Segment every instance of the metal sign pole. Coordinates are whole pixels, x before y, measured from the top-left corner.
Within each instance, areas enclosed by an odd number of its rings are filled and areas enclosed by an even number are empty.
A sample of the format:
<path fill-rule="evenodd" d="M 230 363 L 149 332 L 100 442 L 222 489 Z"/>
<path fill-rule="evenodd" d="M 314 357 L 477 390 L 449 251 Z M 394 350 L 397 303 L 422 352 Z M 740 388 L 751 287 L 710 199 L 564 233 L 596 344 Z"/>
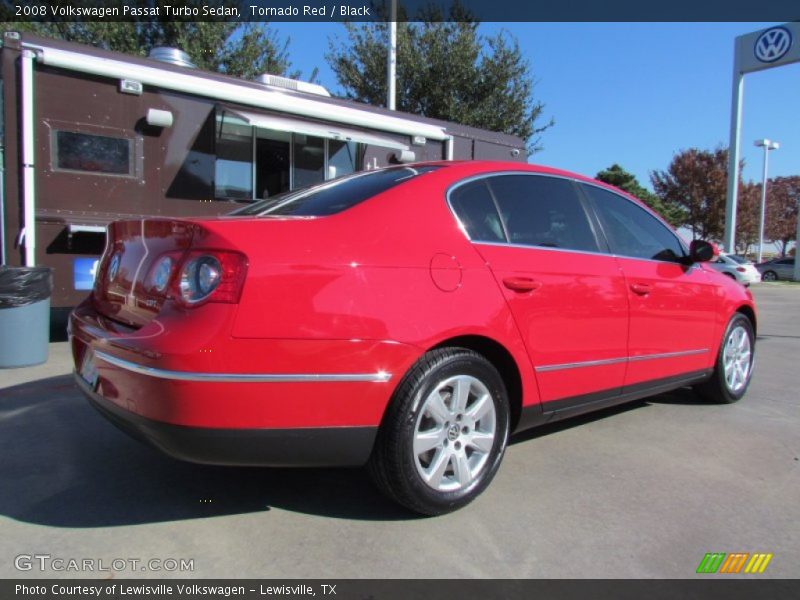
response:
<path fill-rule="evenodd" d="M 730 140 L 728 162 L 728 179 L 724 247 L 727 253 L 736 253 L 735 243 L 740 159 L 740 132 L 742 117 L 742 102 L 744 86 L 744 78 L 742 73 L 738 71 L 738 60 L 735 60 L 733 79 Z"/>

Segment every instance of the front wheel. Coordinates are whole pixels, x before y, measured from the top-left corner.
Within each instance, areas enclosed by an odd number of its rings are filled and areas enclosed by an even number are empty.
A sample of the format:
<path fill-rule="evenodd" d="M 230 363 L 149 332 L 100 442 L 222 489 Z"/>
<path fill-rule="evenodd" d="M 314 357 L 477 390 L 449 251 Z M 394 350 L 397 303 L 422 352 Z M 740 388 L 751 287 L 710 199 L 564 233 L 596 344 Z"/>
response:
<path fill-rule="evenodd" d="M 703 396 L 709 400 L 720 403 L 734 403 L 744 396 L 751 380 L 755 354 L 755 336 L 751 321 L 744 314 L 736 313 L 731 319 L 725 331 L 713 373 L 710 379 L 702 384 L 696 386 L 697 391 Z"/>
<path fill-rule="evenodd" d="M 509 429 L 509 402 L 503 379 L 493 365 L 480 354 L 463 348 L 445 348 L 426 353 L 406 375 L 395 393 L 381 427 L 368 467 L 373 480 L 386 495 L 410 509 L 426 515 L 438 515 L 458 509 L 472 501 L 487 487 L 498 469 L 506 446 Z"/>

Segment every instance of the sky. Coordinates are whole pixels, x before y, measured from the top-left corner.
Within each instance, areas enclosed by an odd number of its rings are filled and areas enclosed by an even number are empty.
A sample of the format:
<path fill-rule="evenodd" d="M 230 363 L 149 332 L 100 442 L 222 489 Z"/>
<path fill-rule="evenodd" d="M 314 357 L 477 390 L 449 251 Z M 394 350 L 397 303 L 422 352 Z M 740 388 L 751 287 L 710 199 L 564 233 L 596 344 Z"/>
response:
<path fill-rule="evenodd" d="M 649 189 L 652 170 L 666 170 L 675 152 L 692 147 L 707 149 L 729 145 L 734 38 L 778 23 L 483 23 L 478 31 L 490 35 L 502 31 L 516 38 L 537 82 L 534 97 L 545 104 L 543 122 L 552 117 L 556 124 L 542 135 L 543 150 L 529 160 L 591 176 L 616 162 L 636 176 Z M 744 179 L 761 181 L 763 150 L 754 146 L 755 139 L 768 138 L 780 142 L 780 149 L 769 153 L 769 176 L 800 175 L 800 63 L 746 75 L 743 107 L 742 156 L 745 161 Z M 292 40 L 289 49 L 292 66 L 308 77 L 315 67 L 319 68 L 318 82 L 334 93 L 342 91 L 324 58 L 330 38 L 346 36 L 342 23 L 274 23 L 269 26 Z"/>

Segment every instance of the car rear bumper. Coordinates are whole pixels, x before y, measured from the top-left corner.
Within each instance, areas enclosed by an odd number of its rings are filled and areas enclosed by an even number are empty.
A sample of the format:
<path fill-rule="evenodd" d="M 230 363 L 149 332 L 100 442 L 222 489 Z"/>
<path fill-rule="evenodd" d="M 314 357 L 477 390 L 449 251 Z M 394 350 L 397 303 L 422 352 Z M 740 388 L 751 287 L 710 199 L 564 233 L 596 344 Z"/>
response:
<path fill-rule="evenodd" d="M 361 466 L 369 459 L 378 427 L 342 427 L 275 429 L 225 429 L 183 426 L 151 420 L 121 408 L 96 392 L 76 373 L 74 379 L 93 407 L 119 428 L 136 439 L 178 459 L 197 463 L 223 465 L 287 467 L 336 466 Z"/>
<path fill-rule="evenodd" d="M 401 376 L 418 357 L 419 349 L 405 344 L 380 340 L 239 339 L 229 336 L 230 321 L 219 307 L 209 306 L 204 315 L 197 311 L 200 327 L 188 328 L 186 316 L 171 321 L 168 314 L 139 329 L 129 329 L 100 315 L 88 300 L 74 310 L 68 323 L 77 383 L 100 412 L 133 436 L 178 458 L 201 463 L 276 466 L 354 466 L 366 463 L 388 402 Z"/>

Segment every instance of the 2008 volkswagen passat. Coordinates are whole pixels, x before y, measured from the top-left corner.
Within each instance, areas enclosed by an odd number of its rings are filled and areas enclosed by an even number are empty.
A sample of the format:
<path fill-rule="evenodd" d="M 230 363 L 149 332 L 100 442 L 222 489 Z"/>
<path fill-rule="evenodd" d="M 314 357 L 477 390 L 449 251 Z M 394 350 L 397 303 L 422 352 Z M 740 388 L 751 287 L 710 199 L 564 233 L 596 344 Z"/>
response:
<path fill-rule="evenodd" d="M 70 326 L 77 381 L 94 406 L 117 425 L 172 456 L 201 463 L 281 466 L 366 465 L 378 487 L 398 502 L 420 513 L 436 515 L 462 507 L 482 493 L 498 470 L 511 432 L 684 386 L 715 402 L 733 402 L 745 395 L 752 373 L 756 324 L 754 300 L 746 289 L 706 265 L 716 250 L 701 240 L 687 246 L 655 213 L 617 189 L 574 174 L 536 166 L 490 162 L 449 162 L 399 166 L 364 172 L 249 205 L 231 215 L 207 219 L 150 219 L 112 223 L 92 294 L 72 313 Z"/>

